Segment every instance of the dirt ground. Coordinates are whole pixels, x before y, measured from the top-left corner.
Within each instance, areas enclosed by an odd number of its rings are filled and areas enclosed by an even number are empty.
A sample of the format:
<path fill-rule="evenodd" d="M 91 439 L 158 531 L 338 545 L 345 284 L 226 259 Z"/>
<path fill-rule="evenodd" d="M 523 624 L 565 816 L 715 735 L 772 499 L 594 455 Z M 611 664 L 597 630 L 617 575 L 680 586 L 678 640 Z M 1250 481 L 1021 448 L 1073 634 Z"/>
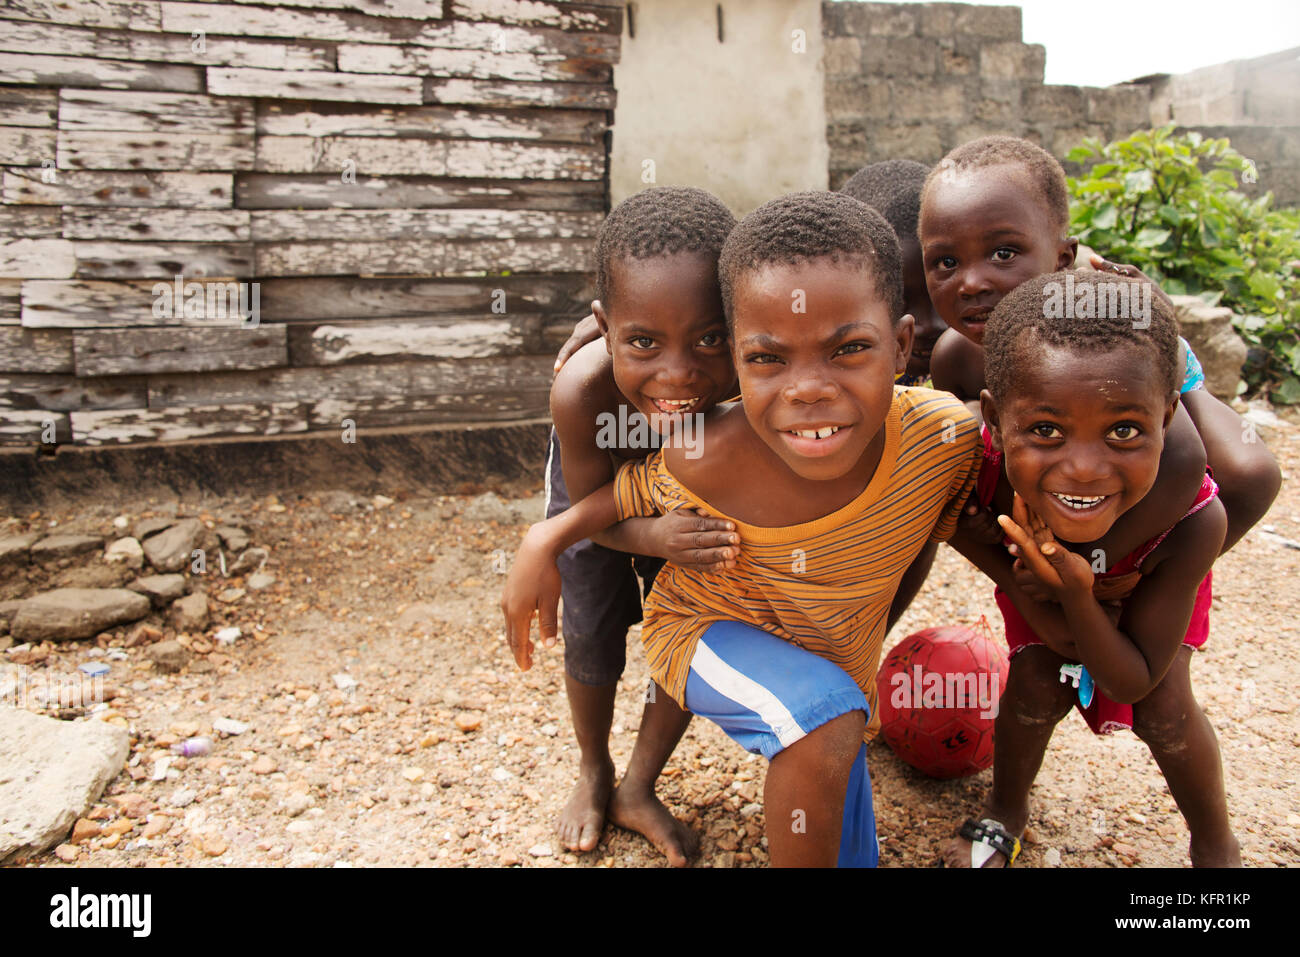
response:
<path fill-rule="evenodd" d="M 249 527 L 254 543 L 268 548 L 275 585 L 220 603 L 205 636 L 188 636 L 200 668 L 158 675 L 140 647 L 120 648 L 131 627 L 118 628 L 97 640 L 117 694 L 94 718 L 124 723 L 132 734 L 132 758 L 91 812 L 105 833 L 25 863 L 37 866 L 241 865 L 264 866 L 662 866 L 662 857 L 641 836 L 608 827 L 596 852 L 578 856 L 563 851 L 551 832 L 578 766 L 563 688 L 561 651 L 541 652 L 531 673 L 519 674 L 501 638 L 500 572 L 541 504 L 540 468 L 536 487 L 495 489 L 521 505 L 513 521 L 484 520 L 479 486 L 455 496 L 420 496 L 385 488 L 387 499 L 285 489 L 277 499 L 100 502 L 12 517 L 0 524 L 0 535 L 43 529 L 111 535 L 113 518 L 177 514 Z M 1300 551 L 1284 543 L 1300 541 L 1300 428 L 1293 424 L 1268 436 L 1287 478 L 1269 517 L 1216 566 L 1212 637 L 1192 666 L 1197 693 L 1219 736 L 1231 816 L 1248 866 L 1300 865 L 1296 696 L 1300 675 Z M 1146 747 L 1129 733 L 1098 740 L 1074 714 L 1059 727 L 1036 784 L 1023 862 L 1031 866 L 1187 866 L 1187 830 Z M 761 866 L 765 861 L 760 804 L 766 764 L 699 719 L 676 750 L 659 789 L 667 804 L 704 837 L 696 866 Z M 884 866 L 934 866 L 942 843 L 979 806 L 992 772 L 953 782 L 931 781 L 904 764 L 878 740 L 869 751 Z M 886 644 L 926 626 L 989 620 L 1000 637 L 1000 620 L 989 586 L 958 555 L 944 548 L 924 589 Z M 648 673 L 634 632 L 614 726 L 613 753 L 620 772 L 631 752 Z M 31 668 L 72 674 L 96 642 L 70 642 L 19 656 Z M 213 734 L 211 755 L 159 763 L 173 742 L 196 733 Z M 245 635 L 231 646 L 213 646 L 212 633 L 237 624 Z M 244 583 L 209 569 L 209 595 Z M 250 726 L 236 737 L 211 733 L 219 717 Z"/>

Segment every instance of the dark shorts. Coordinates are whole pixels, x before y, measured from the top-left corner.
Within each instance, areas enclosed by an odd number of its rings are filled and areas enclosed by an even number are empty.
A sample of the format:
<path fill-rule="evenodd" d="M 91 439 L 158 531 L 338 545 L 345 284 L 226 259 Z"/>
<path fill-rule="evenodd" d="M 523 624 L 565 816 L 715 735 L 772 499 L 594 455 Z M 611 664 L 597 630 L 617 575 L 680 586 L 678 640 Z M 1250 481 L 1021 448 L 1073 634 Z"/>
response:
<path fill-rule="evenodd" d="M 650 593 L 656 575 L 665 562 L 661 559 L 624 553 L 584 540 L 564 551 L 558 562 L 562 583 L 563 610 L 562 623 L 566 674 L 583 684 L 599 686 L 613 683 L 622 675 L 626 661 L 626 631 L 642 620 L 642 597 Z M 553 428 L 549 443 L 546 478 L 547 496 L 546 516 L 550 517 L 563 511 L 571 505 L 562 474 L 559 444 Z"/>

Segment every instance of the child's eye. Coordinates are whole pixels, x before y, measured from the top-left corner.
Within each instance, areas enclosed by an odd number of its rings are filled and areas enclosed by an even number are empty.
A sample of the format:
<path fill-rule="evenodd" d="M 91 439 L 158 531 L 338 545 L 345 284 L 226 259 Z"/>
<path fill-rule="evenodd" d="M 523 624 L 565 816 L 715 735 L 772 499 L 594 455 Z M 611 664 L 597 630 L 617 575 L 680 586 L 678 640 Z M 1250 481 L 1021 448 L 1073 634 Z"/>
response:
<path fill-rule="evenodd" d="M 1016 257 L 1016 250 L 1006 247 L 1000 247 L 993 252 L 993 258 L 999 262 L 1010 262 Z"/>
<path fill-rule="evenodd" d="M 699 344 L 709 348 L 723 344 L 726 340 L 725 335 L 718 333 L 708 333 L 699 339 Z"/>
<path fill-rule="evenodd" d="M 1035 436 L 1046 439 L 1061 438 L 1062 434 L 1059 428 L 1055 424 L 1044 422 L 1031 426 L 1030 430 Z"/>
<path fill-rule="evenodd" d="M 857 341 L 843 344 L 836 352 L 836 355 L 852 354 L 862 352 L 871 348 L 870 344 L 864 342 Z"/>
<path fill-rule="evenodd" d="M 779 361 L 779 357 L 773 354 L 756 353 L 745 356 L 745 362 L 752 364 L 771 364 Z"/>
<path fill-rule="evenodd" d="M 647 336 L 636 336 L 629 340 L 630 344 L 639 349 L 651 349 L 654 345 L 654 340 Z"/>
<path fill-rule="evenodd" d="M 1116 440 L 1125 441 L 1135 438 L 1140 434 L 1140 430 L 1136 426 L 1129 424 L 1122 424 L 1115 426 L 1108 434 Z"/>
<path fill-rule="evenodd" d="M 957 262 L 955 258 L 951 256 L 941 256 L 936 259 L 934 263 L 935 268 L 950 270 L 956 268 Z"/>

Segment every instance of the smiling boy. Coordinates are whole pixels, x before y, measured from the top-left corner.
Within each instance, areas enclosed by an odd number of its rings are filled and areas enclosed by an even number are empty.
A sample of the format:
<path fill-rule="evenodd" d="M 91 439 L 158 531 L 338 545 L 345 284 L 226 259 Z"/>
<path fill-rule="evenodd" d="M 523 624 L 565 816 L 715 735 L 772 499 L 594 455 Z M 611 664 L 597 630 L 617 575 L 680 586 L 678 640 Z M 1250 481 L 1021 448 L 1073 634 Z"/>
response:
<path fill-rule="evenodd" d="M 555 633 L 556 554 L 570 540 L 623 519 L 685 508 L 703 509 L 734 522 L 742 542 L 734 567 L 716 571 L 668 565 L 649 598 L 643 638 L 653 678 L 675 701 L 715 722 L 743 746 L 770 759 L 764 798 L 769 852 L 773 866 L 875 866 L 877 849 L 865 744 L 878 730 L 875 677 L 890 608 L 904 574 L 927 544 L 951 537 L 979 464 L 974 420 L 951 395 L 893 386 L 911 348 L 912 318 L 902 314 L 901 266 L 897 238 L 879 214 L 845 195 L 815 192 L 780 197 L 749 214 L 729 236 L 718 265 L 743 404 L 716 411 L 705 419 L 703 455 L 693 459 L 672 446 L 622 468 L 615 481 L 555 518 L 530 528 L 510 573 L 503 600 L 508 639 L 522 665 L 529 659 L 531 617 L 536 610 L 543 639 Z"/>

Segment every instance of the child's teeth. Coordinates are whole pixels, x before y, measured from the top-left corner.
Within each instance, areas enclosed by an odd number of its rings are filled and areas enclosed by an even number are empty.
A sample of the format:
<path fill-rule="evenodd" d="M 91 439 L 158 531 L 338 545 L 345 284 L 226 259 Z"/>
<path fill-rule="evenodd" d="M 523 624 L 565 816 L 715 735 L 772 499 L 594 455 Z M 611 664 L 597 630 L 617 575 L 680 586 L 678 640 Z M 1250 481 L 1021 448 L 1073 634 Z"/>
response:
<path fill-rule="evenodd" d="M 801 437 L 812 439 L 824 439 L 837 432 L 840 427 L 825 427 L 815 430 L 795 430 L 795 433 Z"/>
<path fill-rule="evenodd" d="M 1104 500 L 1107 496 L 1068 496 L 1057 493 L 1052 493 L 1059 499 L 1073 509 L 1080 510 L 1090 508 Z"/>

